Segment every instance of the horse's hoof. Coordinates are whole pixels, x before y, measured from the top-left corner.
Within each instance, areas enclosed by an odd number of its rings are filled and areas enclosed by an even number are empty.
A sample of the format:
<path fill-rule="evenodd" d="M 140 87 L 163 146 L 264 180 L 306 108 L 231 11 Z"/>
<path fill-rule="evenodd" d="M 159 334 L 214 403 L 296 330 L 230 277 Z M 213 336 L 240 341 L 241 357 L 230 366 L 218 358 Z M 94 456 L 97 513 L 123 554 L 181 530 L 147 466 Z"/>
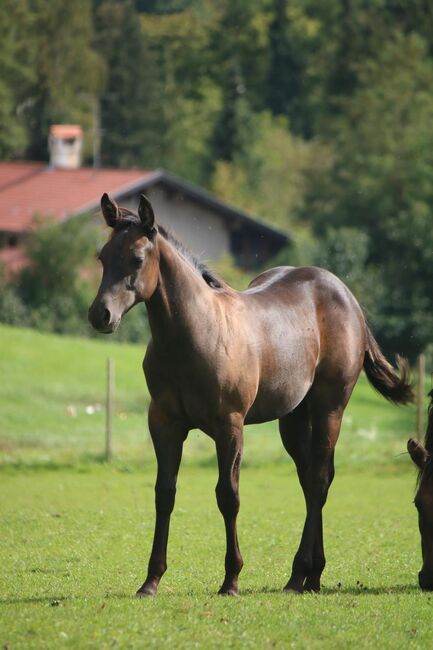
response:
<path fill-rule="evenodd" d="M 237 589 L 229 588 L 231 589 L 225 589 L 221 588 L 218 592 L 218 595 L 227 596 L 232 596 L 236 597 L 239 595 Z"/>
<path fill-rule="evenodd" d="M 143 598 L 148 597 L 155 596 L 157 591 L 155 587 L 149 587 L 151 586 L 147 587 L 142 587 L 136 592 L 135 596 L 138 598 Z"/>
<path fill-rule="evenodd" d="M 298 595 L 302 594 L 304 590 L 303 587 L 297 587 L 289 585 L 287 585 L 283 588 L 283 592 L 288 593 L 296 594 Z"/>

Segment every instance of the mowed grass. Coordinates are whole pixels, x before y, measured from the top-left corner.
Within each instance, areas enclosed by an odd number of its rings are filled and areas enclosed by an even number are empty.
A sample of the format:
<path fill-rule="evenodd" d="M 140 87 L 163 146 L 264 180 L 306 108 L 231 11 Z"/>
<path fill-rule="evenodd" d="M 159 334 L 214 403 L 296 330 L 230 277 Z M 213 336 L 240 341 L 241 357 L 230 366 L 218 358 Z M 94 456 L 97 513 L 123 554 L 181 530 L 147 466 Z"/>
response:
<path fill-rule="evenodd" d="M 169 567 L 156 598 L 136 600 L 133 595 L 144 579 L 153 530 L 153 470 L 125 472 L 105 466 L 88 466 L 86 470 L 7 470 L 1 480 L 0 645 L 4 648 L 340 648 L 431 648 L 431 617 L 433 597 L 418 590 L 416 578 L 420 563 L 416 513 L 411 501 L 414 479 L 410 474 L 378 476 L 370 471 L 343 473 L 336 477 L 325 511 L 325 535 L 328 561 L 321 594 L 282 594 L 303 523 L 303 503 L 294 470 L 288 464 L 246 468 L 242 473 L 239 536 L 245 564 L 241 577 L 239 599 L 215 596 L 223 576 L 224 531 L 213 493 L 217 470 L 190 465 L 182 468 L 169 545 Z"/>
<path fill-rule="evenodd" d="M 375 394 L 361 377 L 346 414 L 336 458 L 337 473 L 325 511 L 325 542 L 328 560 L 321 594 L 298 596 L 282 593 L 302 531 L 305 507 L 293 465 L 283 450 L 275 424 L 247 428 L 245 456 L 241 478 L 241 508 L 238 534 L 246 566 L 241 574 L 239 599 L 216 597 L 223 575 L 225 535 L 222 520 L 215 503 L 214 488 L 217 478 L 213 443 L 202 434 L 192 432 L 186 446 L 169 545 L 169 568 L 156 599 L 136 600 L 133 595 L 144 579 L 153 532 L 155 463 L 146 425 L 148 396 L 140 367 L 145 345 L 112 344 L 107 338 L 93 341 L 54 336 L 0 326 L 0 647 L 7 648 L 268 648 L 411 648 L 430 647 L 433 598 L 417 589 L 417 574 L 421 563 L 416 513 L 412 501 L 416 476 L 404 451 L 407 438 L 413 432 L 415 416 L 413 408 L 399 409 Z M 111 356 L 116 361 L 116 403 L 114 421 L 114 463 L 102 463 L 104 418 L 105 375 L 106 357 Z"/>

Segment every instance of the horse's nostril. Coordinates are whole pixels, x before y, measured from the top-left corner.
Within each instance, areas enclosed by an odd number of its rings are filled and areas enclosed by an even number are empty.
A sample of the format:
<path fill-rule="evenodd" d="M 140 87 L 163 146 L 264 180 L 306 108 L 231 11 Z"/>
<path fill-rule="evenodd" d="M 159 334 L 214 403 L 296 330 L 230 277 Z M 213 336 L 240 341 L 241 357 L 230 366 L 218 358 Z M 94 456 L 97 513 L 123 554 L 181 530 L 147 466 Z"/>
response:
<path fill-rule="evenodd" d="M 106 308 L 103 312 L 103 317 L 102 315 L 103 321 L 105 326 L 109 325 L 111 317 L 110 311 L 107 309 Z"/>

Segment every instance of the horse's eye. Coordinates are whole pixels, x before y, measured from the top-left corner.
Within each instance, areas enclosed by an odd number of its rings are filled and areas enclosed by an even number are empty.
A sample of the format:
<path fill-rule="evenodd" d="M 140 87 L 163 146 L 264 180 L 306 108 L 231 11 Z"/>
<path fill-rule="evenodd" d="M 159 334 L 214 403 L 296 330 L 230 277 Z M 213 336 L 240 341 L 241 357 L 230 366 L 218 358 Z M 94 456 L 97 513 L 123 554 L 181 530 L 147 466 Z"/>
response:
<path fill-rule="evenodd" d="M 136 256 L 135 255 L 132 259 L 132 263 L 135 268 L 139 268 L 143 262 L 144 261 L 142 257 Z"/>

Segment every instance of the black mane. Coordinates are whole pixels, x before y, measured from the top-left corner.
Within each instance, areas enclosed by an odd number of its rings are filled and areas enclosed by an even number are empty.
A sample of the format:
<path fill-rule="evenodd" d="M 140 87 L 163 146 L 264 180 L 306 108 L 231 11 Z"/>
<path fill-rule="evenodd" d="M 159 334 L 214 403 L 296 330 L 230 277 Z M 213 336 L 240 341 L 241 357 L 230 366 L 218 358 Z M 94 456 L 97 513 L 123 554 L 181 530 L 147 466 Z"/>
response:
<path fill-rule="evenodd" d="M 163 226 L 157 225 L 156 231 L 178 251 L 182 255 L 201 276 L 208 285 L 213 288 L 222 288 L 223 285 L 220 279 L 206 264 L 198 260 L 173 234 Z M 119 217 L 114 228 L 114 232 L 118 232 L 133 225 L 142 227 L 142 224 L 138 216 L 126 208 L 119 208 Z"/>

